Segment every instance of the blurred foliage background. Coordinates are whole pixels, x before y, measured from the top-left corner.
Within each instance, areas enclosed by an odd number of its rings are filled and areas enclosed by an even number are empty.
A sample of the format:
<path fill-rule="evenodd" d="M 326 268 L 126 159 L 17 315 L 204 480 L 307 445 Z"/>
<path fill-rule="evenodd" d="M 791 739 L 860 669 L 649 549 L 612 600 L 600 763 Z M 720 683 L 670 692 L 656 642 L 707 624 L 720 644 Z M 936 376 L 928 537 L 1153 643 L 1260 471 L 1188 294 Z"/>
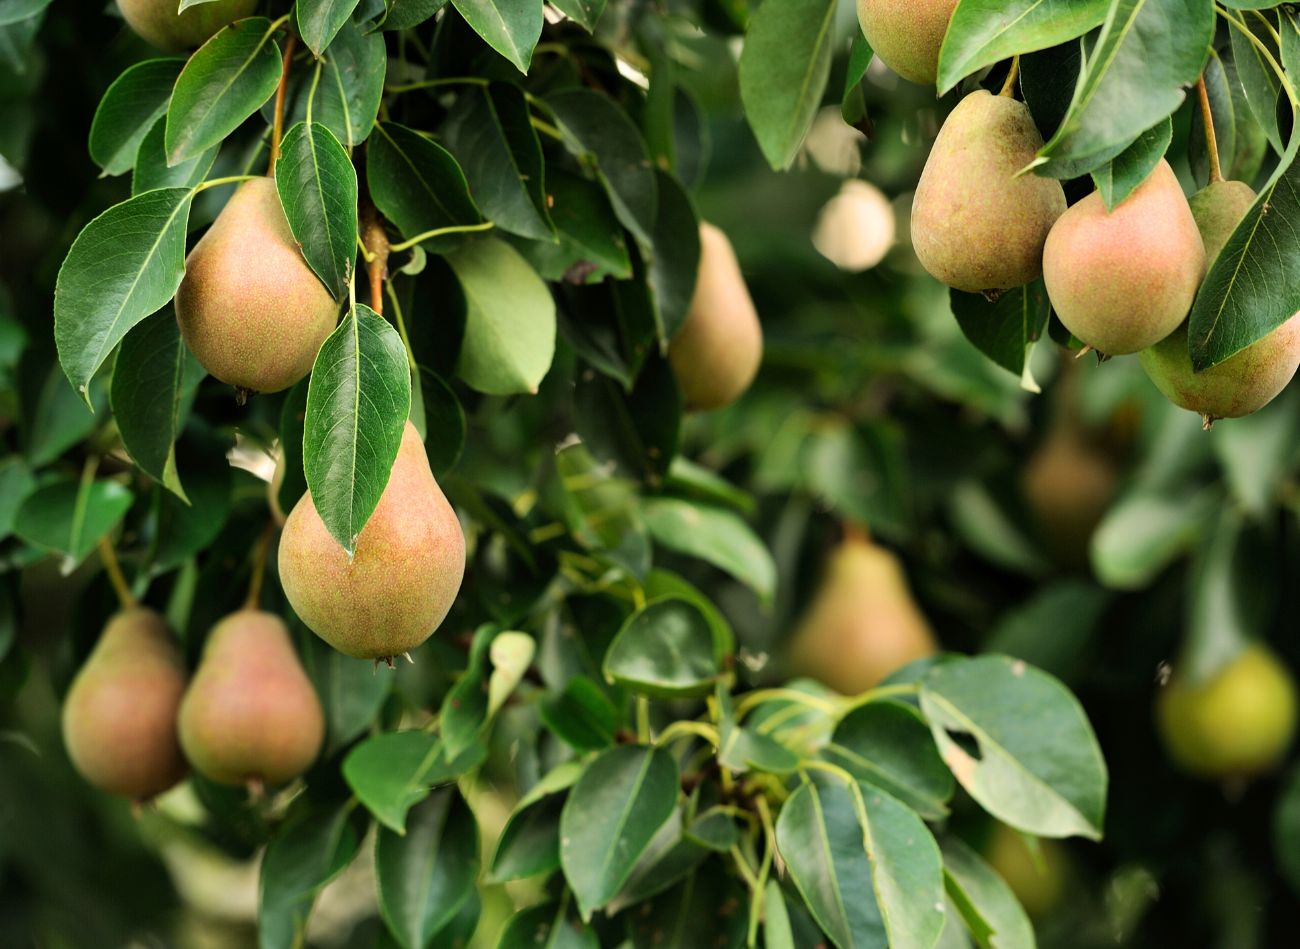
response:
<path fill-rule="evenodd" d="M 1174 660 L 1211 667 L 1246 637 L 1265 638 L 1293 669 L 1300 660 L 1296 616 L 1300 614 L 1300 393 L 1295 386 L 1258 415 L 1201 432 L 1200 418 L 1167 404 L 1131 359 L 1077 360 L 1046 339 L 1036 347 L 1024 380 L 992 365 L 961 334 L 943 289 L 921 271 L 907 245 L 909 196 L 949 102 L 872 65 L 865 82 L 869 137 L 843 124 L 837 102 L 828 105 L 793 172 L 770 172 L 740 114 L 733 43 L 666 19 L 687 64 L 678 74 L 708 119 L 694 194 L 702 215 L 731 235 L 762 318 L 768 348 L 757 384 L 736 407 L 688 420 L 682 453 L 745 487 L 755 499 L 753 520 L 775 556 L 781 581 L 771 607 L 714 569 L 686 559 L 671 565 L 719 600 L 743 644 L 744 674 L 758 684 L 787 678 L 785 646 L 847 521 L 861 523 L 903 559 L 914 594 L 947 649 L 1018 655 L 1061 677 L 1082 699 L 1113 776 L 1105 842 L 1045 842 L 1037 856 L 975 808 L 953 819 L 1013 880 L 1046 946 L 1216 946 L 1234 949 L 1287 945 L 1300 904 L 1300 770 L 1227 786 L 1185 776 L 1170 765 L 1153 728 L 1153 701 Z M 58 702 L 112 600 L 94 563 L 64 577 L 57 562 L 9 535 L 0 548 L 0 946 L 235 946 L 255 943 L 256 860 L 239 795 L 193 783 L 142 815 L 88 787 L 71 772 L 58 733 Z M 49 18 L 29 47 L 9 26 L 0 37 L 0 432 L 4 450 L 79 470 L 74 446 L 94 430 L 55 364 L 50 317 L 54 277 L 73 235 L 100 209 L 127 196 L 127 181 L 97 178 L 83 141 L 101 91 L 140 52 L 139 41 L 91 3 Z M 457 483 L 520 490 L 565 432 L 555 410 L 566 394 L 544 390 L 538 400 L 471 404 Z M 312 944 L 369 946 L 383 940 L 363 859 L 323 894 L 311 930 Z M 234 470 L 226 494 L 233 511 L 204 570 L 236 579 L 264 512 L 264 487 L 252 472 Z M 464 654 L 437 643 L 447 662 L 400 668 L 393 695 L 379 697 L 390 720 L 441 695 Z M 511 803 L 511 718 L 507 713 L 473 802 L 484 826 L 500 825 Z M 247 414 L 214 399 L 201 413 L 254 439 L 276 431 L 278 407 L 271 401 Z M 488 889 L 477 944 L 492 945 L 491 929 L 510 909 L 510 894 Z M 195 794 L 232 817 L 221 833 L 196 822 Z M 196 603 L 192 626 L 207 625 L 238 592 Z M 1190 107 L 1177 113 L 1171 159 L 1186 155 Z M 847 177 L 875 187 L 852 186 L 829 212 Z M 13 517 L 0 487 L 0 527 Z M 1191 191 L 1186 158 L 1174 163 Z"/>

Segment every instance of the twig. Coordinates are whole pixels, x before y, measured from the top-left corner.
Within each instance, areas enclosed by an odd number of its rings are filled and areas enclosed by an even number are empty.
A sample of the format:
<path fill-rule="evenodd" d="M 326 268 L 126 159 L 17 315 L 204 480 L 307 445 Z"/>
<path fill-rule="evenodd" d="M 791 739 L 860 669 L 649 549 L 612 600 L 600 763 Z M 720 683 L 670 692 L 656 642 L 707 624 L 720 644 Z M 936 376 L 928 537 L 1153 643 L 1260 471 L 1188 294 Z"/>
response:
<path fill-rule="evenodd" d="M 267 174 L 273 177 L 276 163 L 279 157 L 283 126 L 284 107 L 288 81 L 291 69 L 291 63 L 297 41 L 296 35 L 290 32 L 285 42 L 282 70 L 275 97 L 274 114 L 270 147 L 270 156 Z"/>
<path fill-rule="evenodd" d="M 387 263 L 391 248 L 379 214 L 373 203 L 367 200 L 362 207 L 362 232 L 363 242 L 368 253 L 365 257 L 369 281 L 371 307 L 376 314 L 383 315 L 383 287 L 388 275 Z"/>
<path fill-rule="evenodd" d="M 1197 89 L 1205 132 L 1206 146 L 1209 165 L 1209 182 L 1214 183 L 1223 180 L 1217 143 L 1217 135 L 1214 125 L 1213 115 L 1203 74 L 1197 81 Z"/>

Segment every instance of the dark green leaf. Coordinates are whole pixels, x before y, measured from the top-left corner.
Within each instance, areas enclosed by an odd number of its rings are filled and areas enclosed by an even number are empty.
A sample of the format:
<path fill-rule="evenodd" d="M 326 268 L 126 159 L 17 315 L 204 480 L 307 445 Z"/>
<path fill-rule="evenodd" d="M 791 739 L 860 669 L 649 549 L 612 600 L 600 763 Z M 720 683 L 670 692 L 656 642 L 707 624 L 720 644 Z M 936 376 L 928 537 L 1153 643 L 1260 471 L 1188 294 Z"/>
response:
<path fill-rule="evenodd" d="M 328 128 L 318 123 L 298 123 L 285 134 L 276 166 L 276 185 L 290 228 L 307 262 L 336 299 L 345 296 L 356 254 L 357 228 L 357 176 L 348 155 Z"/>
<path fill-rule="evenodd" d="M 653 248 L 648 277 L 653 299 L 660 342 L 664 346 L 686 321 L 695 288 L 700 258 L 699 221 L 689 196 L 679 181 L 671 173 L 656 168 L 659 205 L 655 225 Z"/>
<path fill-rule="evenodd" d="M 562 903 L 549 903 L 520 910 L 507 920 L 496 943 L 496 949 L 599 949 L 600 943 L 594 930 L 582 922 L 568 905 L 568 900 Z"/>
<path fill-rule="evenodd" d="M 633 275 L 625 234 L 601 186 L 560 167 L 547 168 L 546 186 L 550 215 L 558 231 L 558 243 L 538 241 L 518 242 L 520 250 L 545 279 L 553 281 L 564 280 L 571 284 L 598 283 L 607 276 L 622 280 Z"/>
<path fill-rule="evenodd" d="M 259 908 L 258 917 L 260 949 L 292 949 L 303 944 L 307 922 L 317 893 L 353 859 L 360 842 L 360 833 L 350 817 L 350 807 L 346 805 L 325 810 L 302 812 L 282 826 L 268 846 L 262 859 L 259 887 Z"/>
<path fill-rule="evenodd" d="M 665 598 L 649 603 L 630 617 L 620 630 L 606 654 L 603 669 L 606 677 L 631 690 L 664 699 L 709 694 L 715 680 L 723 672 L 714 658 L 712 636 L 708 621 L 697 607 L 685 599 Z"/>
<path fill-rule="evenodd" d="M 40 467 L 56 459 L 91 433 L 98 423 L 97 413 L 107 405 L 106 393 L 102 375 L 92 381 L 89 388 L 90 406 L 69 387 L 59 367 L 52 367 L 40 392 L 31 423 L 26 450 L 27 459 L 34 468 Z"/>
<path fill-rule="evenodd" d="M 960 914 L 968 930 L 982 949 L 1035 949 L 1036 943 L 1033 927 L 1009 886 L 977 853 L 955 837 L 946 836 L 940 840 L 945 866 L 945 883 L 947 892 Z"/>
<path fill-rule="evenodd" d="M 454 468 L 460 457 L 465 444 L 467 424 L 464 411 L 454 391 L 439 375 L 422 366 L 419 373 L 420 389 L 424 418 L 426 451 L 434 477 L 439 478 Z"/>
<path fill-rule="evenodd" d="M 158 119 L 165 115 L 174 85 L 184 65 L 184 60 L 168 58 L 147 60 L 130 66 L 109 86 L 98 106 L 90 130 L 89 149 L 92 159 L 109 175 L 121 174 L 133 167 L 142 141 Z"/>
<path fill-rule="evenodd" d="M 313 122 L 327 126 L 339 142 L 350 150 L 366 140 L 376 123 L 386 72 L 387 55 L 382 35 L 378 33 L 365 34 L 356 22 L 348 20 L 326 50 L 319 81 L 304 69 L 295 88 L 296 93 L 286 109 L 286 122 L 305 120 L 310 106 Z"/>
<path fill-rule="evenodd" d="M 399 834 L 404 833 L 406 816 L 411 807 L 428 796 L 432 786 L 449 782 L 482 763 L 486 750 L 482 744 L 476 744 L 461 758 L 449 762 L 436 736 L 422 731 L 408 730 L 376 735 L 357 745 L 343 761 L 342 775 L 355 795 L 380 823 Z"/>
<path fill-rule="evenodd" d="M 314 634 L 307 633 L 298 638 L 301 659 L 321 701 L 327 724 L 326 754 L 330 755 L 345 747 L 369 727 L 392 688 L 393 679 L 390 675 L 377 675 L 373 662 L 349 657 L 335 650 Z"/>
<path fill-rule="evenodd" d="M 306 45 L 319 58 L 351 16 L 359 0 L 299 0 L 294 7 L 294 14 L 299 34 Z"/>
<path fill-rule="evenodd" d="M 1147 177 L 1163 157 L 1172 139 L 1172 121 L 1167 117 L 1140 136 L 1120 154 L 1091 174 L 1107 208 L 1113 208 L 1131 194 Z"/>
<path fill-rule="evenodd" d="M 475 632 L 467 666 L 445 697 L 440 713 L 440 728 L 445 754 L 454 758 L 464 753 L 478 740 L 488 717 L 487 679 L 489 674 L 488 659 L 489 648 L 498 630 L 492 624 L 485 624 Z"/>
<path fill-rule="evenodd" d="M 860 30 L 854 32 L 845 77 L 845 85 L 841 100 L 841 114 L 846 123 L 855 127 L 860 127 L 866 122 L 867 114 L 865 99 L 862 88 L 862 81 L 873 58 L 873 51 Z"/>
<path fill-rule="evenodd" d="M 73 479 L 51 481 L 27 495 L 14 518 L 13 531 L 24 540 L 39 547 L 64 554 L 64 567 L 67 573 L 87 556 L 101 537 L 109 533 L 123 517 L 133 501 L 133 493 L 121 484 L 111 481 L 92 481 L 81 483 Z"/>
<path fill-rule="evenodd" d="M 159 492 L 158 536 L 153 553 L 153 573 L 158 574 L 175 568 L 188 558 L 209 547 L 224 527 L 232 507 L 232 470 L 226 458 L 232 443 L 225 437 L 213 434 L 204 424 L 192 422 L 176 444 L 177 468 L 186 472 L 187 503 L 170 492 Z"/>
<path fill-rule="evenodd" d="M 543 0 L 452 0 L 453 5 L 465 20 L 490 46 L 515 65 L 522 74 L 528 72 L 533 50 L 540 36 L 543 22 Z"/>
<path fill-rule="evenodd" d="M 607 0 L 552 0 L 552 5 L 581 26 L 589 33 L 593 32 L 596 22 L 606 6 Z"/>
<path fill-rule="evenodd" d="M 283 473 L 277 497 L 282 512 L 287 516 L 307 489 L 303 464 L 303 444 L 305 432 L 306 405 L 310 381 L 309 376 L 295 384 L 286 396 L 281 409 L 279 433 L 280 437 L 280 454 L 279 465 Z"/>
<path fill-rule="evenodd" d="M 568 761 L 549 772 L 520 799 L 503 828 L 491 861 L 490 879 L 494 882 L 503 882 L 552 871 L 560 866 L 559 824 L 561 811 L 569 789 L 582 773 L 583 767 L 579 761 Z"/>
<path fill-rule="evenodd" d="M 549 698 L 540 705 L 539 713 L 543 724 L 573 748 L 583 751 L 600 749 L 613 744 L 620 721 L 619 712 L 595 683 L 582 676 L 575 676 L 567 684 L 561 694 Z"/>
<path fill-rule="evenodd" d="M 766 602 L 775 594 L 776 570 L 771 555 L 763 543 L 746 523 L 730 511 L 675 498 L 654 498 L 645 502 L 644 511 L 647 525 L 656 541 L 666 547 L 706 561 L 726 571 L 750 587 Z"/>
<path fill-rule="evenodd" d="M 163 188 L 193 188 L 203 181 L 217 158 L 219 146 L 215 145 L 203 153 L 174 165 L 168 165 L 164 143 L 166 119 L 161 114 L 140 144 L 136 158 L 132 178 L 132 194 L 137 195 L 152 190 Z"/>
<path fill-rule="evenodd" d="M 443 148 L 417 132 L 395 123 L 380 123 L 368 145 L 367 179 L 371 196 L 380 212 L 408 239 L 442 228 L 481 223 L 482 218 L 470 195 L 464 174 L 452 155 Z M 460 243 L 453 238 L 433 238 L 424 242 L 426 250 L 437 252 Z"/>
<path fill-rule="evenodd" d="M 1233 27 L 1228 30 L 1233 60 L 1249 111 L 1257 124 L 1264 132 L 1273 149 L 1279 153 L 1284 152 L 1284 144 L 1278 122 L 1277 108 L 1281 87 L 1280 80 L 1262 50 L 1238 29 Z M 1271 45 L 1267 29 L 1261 22 L 1246 16 L 1245 28 L 1251 31 L 1257 41 L 1267 49 Z"/>
<path fill-rule="evenodd" d="M 964 335 L 983 353 L 1000 366 L 1021 378 L 1029 346 L 1041 336 L 1050 314 L 1050 305 L 1043 282 L 1038 279 L 1030 285 L 1005 291 L 992 303 L 982 295 L 950 289 L 951 308 Z"/>
<path fill-rule="evenodd" d="M 617 471 L 653 486 L 659 486 L 677 453 L 682 414 L 681 399 L 667 360 L 654 353 L 646 359 L 630 392 L 611 378 L 584 366 L 577 380 L 574 398 L 575 427 L 596 459 L 613 463 Z"/>
<path fill-rule="evenodd" d="M 6 538 L 12 533 L 15 517 L 22 503 L 35 485 L 35 481 L 30 470 L 20 457 L 10 456 L 0 461 L 0 541 Z"/>

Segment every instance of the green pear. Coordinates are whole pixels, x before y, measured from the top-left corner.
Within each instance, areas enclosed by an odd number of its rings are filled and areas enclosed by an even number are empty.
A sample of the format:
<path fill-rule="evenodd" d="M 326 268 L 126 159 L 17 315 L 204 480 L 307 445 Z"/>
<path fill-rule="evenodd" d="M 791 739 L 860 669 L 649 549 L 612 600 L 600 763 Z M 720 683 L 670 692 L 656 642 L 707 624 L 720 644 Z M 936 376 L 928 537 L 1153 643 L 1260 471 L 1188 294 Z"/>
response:
<path fill-rule="evenodd" d="M 900 76 L 913 82 L 932 86 L 936 81 L 940 49 L 957 0 L 857 0 L 858 19 L 863 33 L 875 55 Z"/>
<path fill-rule="evenodd" d="M 71 684 L 62 711 L 63 738 L 73 765 L 90 782 L 105 791 L 146 801 L 176 784 L 188 771 L 177 736 L 176 715 L 186 684 L 186 670 L 175 639 L 159 613 L 144 607 L 132 607 L 119 612 L 109 621 L 90 656 Z"/>
<path fill-rule="evenodd" d="M 274 392 L 289 387 L 309 373 L 319 348 L 335 326 L 339 305 L 307 265 L 290 230 L 273 179 L 265 177 L 244 181 L 188 256 L 185 275 L 176 294 L 175 307 L 182 337 L 199 362 L 216 378 L 247 392 Z"/>
<path fill-rule="evenodd" d="M 965 97 L 949 115 L 936 138 L 915 192 L 911 218 L 912 243 L 917 257 L 928 272 L 943 283 L 960 290 L 978 292 L 1020 287 L 1042 275 L 1043 248 L 1052 225 L 1066 211 L 1066 200 L 1059 180 L 1021 173 L 1044 144 L 1026 105 L 1013 98 L 978 90 Z"/>
<path fill-rule="evenodd" d="M 388 483 L 375 510 L 357 538 L 352 559 L 324 526 L 308 491 L 289 513 L 279 548 L 279 570 L 284 593 L 299 616 L 318 635 L 341 653 L 360 658 L 389 659 L 419 646 L 435 631 L 450 609 L 460 587 L 465 564 L 465 540 L 457 517 L 432 475 L 423 443 L 409 421 Z"/>
<path fill-rule="evenodd" d="M 1176 672 L 1157 698 L 1156 713 L 1157 729 L 1173 761 L 1188 772 L 1202 777 L 1243 778 L 1269 771 L 1281 761 L 1292 741 L 1296 725 L 1297 703 L 1296 687 L 1292 675 L 1267 646 L 1260 643 L 1249 645 L 1204 683 L 1185 682 Z"/>
<path fill-rule="evenodd" d="M 1025 911 L 1033 918 L 1043 918 L 1056 908 L 1065 894 L 1071 873 L 1068 852 L 1059 841 L 1035 837 L 1032 850 L 1025 836 L 1004 824 L 998 822 L 985 848 L 985 857 L 989 864 L 1008 885 Z"/>
<path fill-rule="evenodd" d="M 179 0 L 117 0 L 122 17 L 138 35 L 157 48 L 167 51 L 179 51 L 199 46 L 224 27 L 236 20 L 252 15 L 257 6 L 257 0 L 215 0 L 190 7 L 178 13 Z"/>
<path fill-rule="evenodd" d="M 763 346 L 761 325 L 730 241 L 720 229 L 706 222 L 700 224 L 700 258 L 696 285 L 686 320 L 673 337 L 669 350 L 669 362 L 687 408 L 708 410 L 723 407 L 735 401 L 751 384 L 761 363 Z"/>
<path fill-rule="evenodd" d="M 1174 171 L 1163 158 L 1145 181 L 1109 213 L 1099 193 L 1093 192 L 1066 211 L 1052 227 L 1044 247 L 1043 270 L 1048 296 L 1061 322 L 1073 335 L 1099 352 L 1110 356 L 1137 352 L 1170 335 L 1185 318 L 1205 271 L 1205 248 Z"/>
<path fill-rule="evenodd" d="M 1221 363 L 1194 373 L 1189 352 L 1188 328 L 1185 322 L 1172 335 L 1137 354 L 1141 365 L 1158 390 L 1174 404 L 1202 415 L 1208 428 L 1216 419 L 1243 417 L 1265 406 L 1285 388 L 1300 367 L 1300 313 L 1267 335 Z M 1249 186 L 1239 181 L 1222 180 L 1211 183 L 1188 200 L 1205 246 L 1207 260 L 1213 262 L 1257 197 Z"/>
<path fill-rule="evenodd" d="M 791 665 L 797 670 L 848 696 L 863 693 L 909 662 L 935 653 L 936 643 L 931 628 L 911 595 L 902 566 L 894 555 L 862 535 L 852 534 L 832 553 L 825 575 L 791 643 Z"/>
<path fill-rule="evenodd" d="M 217 783 L 235 785 L 254 783 L 283 784 L 303 774 L 319 755 L 324 735 L 324 716 L 318 697 L 297 656 L 287 626 L 277 615 L 253 609 L 243 609 L 222 619 L 210 632 L 196 673 L 179 709 L 179 730 L 182 747 L 195 770 Z"/>

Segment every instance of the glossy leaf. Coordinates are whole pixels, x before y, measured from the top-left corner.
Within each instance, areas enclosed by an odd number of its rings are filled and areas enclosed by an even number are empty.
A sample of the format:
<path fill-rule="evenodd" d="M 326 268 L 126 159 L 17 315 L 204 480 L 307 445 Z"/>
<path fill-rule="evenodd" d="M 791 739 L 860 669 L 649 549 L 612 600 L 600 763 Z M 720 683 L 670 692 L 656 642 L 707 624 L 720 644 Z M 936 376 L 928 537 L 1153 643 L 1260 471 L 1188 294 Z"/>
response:
<path fill-rule="evenodd" d="M 520 246 L 530 262 L 548 280 L 563 280 L 572 284 L 599 283 L 606 275 L 622 280 L 633 275 L 625 233 L 606 194 L 599 185 L 560 167 L 547 168 L 546 187 L 550 216 L 558 231 L 558 244 L 547 242 L 530 242 Z"/>
<path fill-rule="evenodd" d="M 705 695 L 711 691 L 715 680 L 723 672 L 714 658 L 712 636 L 708 621 L 698 608 L 685 599 L 665 598 L 650 603 L 630 617 L 620 630 L 606 653 L 603 670 L 606 677 L 633 691 L 660 698 L 671 698 Z"/>
<path fill-rule="evenodd" d="M 464 174 L 452 155 L 439 145 L 415 131 L 393 123 L 380 123 L 371 138 L 367 150 L 367 178 L 371 196 L 380 212 L 395 224 L 404 237 L 411 239 L 433 230 L 480 223 L 482 218 L 470 195 Z M 453 238 L 433 238 L 424 243 L 427 250 L 437 251 L 460 242 Z"/>
<path fill-rule="evenodd" d="M 27 542 L 64 555 L 64 571 L 68 572 L 86 558 L 101 537 L 107 535 L 125 515 L 133 500 L 133 494 L 128 488 L 114 481 L 90 481 L 82 483 L 72 479 L 48 482 L 27 495 L 14 517 L 13 532 Z"/>
<path fill-rule="evenodd" d="M 102 374 L 91 381 L 88 391 L 89 405 L 72 389 L 66 383 L 66 378 L 57 366 L 51 368 L 37 400 L 26 448 L 26 456 L 32 467 L 39 467 L 53 461 L 93 432 L 99 420 L 98 413 L 107 406 L 107 393 Z"/>
<path fill-rule="evenodd" d="M 106 175 L 122 174 L 134 165 L 142 141 L 157 121 L 165 115 L 175 82 L 184 64 L 184 60 L 169 58 L 146 60 L 128 67 L 108 88 L 100 102 L 91 125 L 88 144 L 91 157 Z"/>
<path fill-rule="evenodd" d="M 377 505 L 390 476 L 410 411 L 411 385 L 406 350 L 396 330 L 366 306 L 357 303 L 354 314 L 344 319 L 322 346 L 312 372 L 307 401 L 304 444 L 304 470 L 315 507 L 332 536 L 351 554 L 357 537 Z"/>
<path fill-rule="evenodd" d="M 318 892 L 352 860 L 360 843 L 360 836 L 346 805 L 319 811 L 303 811 L 283 825 L 268 845 L 262 859 L 259 883 L 258 942 L 260 949 L 291 949 L 303 943 L 308 918 Z"/>
<path fill-rule="evenodd" d="M 319 58 L 351 16 L 359 0 L 299 0 L 294 7 L 294 15 L 299 35 L 310 50 Z"/>
<path fill-rule="evenodd" d="M 290 97 L 286 105 L 285 126 L 306 120 L 310 108 L 312 121 L 328 127 L 340 143 L 350 150 L 364 142 L 375 126 L 385 79 L 387 54 L 381 33 L 364 33 L 361 25 L 349 19 L 340 29 L 318 64 L 321 70 L 319 80 L 308 70 L 295 71 L 291 77 Z"/>
<path fill-rule="evenodd" d="M 148 191 L 163 188 L 193 188 L 204 180 L 217 158 L 219 146 L 215 145 L 198 155 L 174 165 L 167 164 L 164 141 L 166 120 L 165 115 L 160 115 L 141 142 L 136 156 L 132 177 L 132 195 L 138 195 Z"/>
<path fill-rule="evenodd" d="M 1249 111 L 1275 151 L 1282 154 L 1285 145 L 1277 118 L 1277 106 L 1282 87 L 1279 78 L 1261 49 L 1239 29 L 1232 27 L 1227 30 L 1235 68 Z M 1251 17 L 1245 17 L 1245 28 L 1251 31 L 1254 37 L 1267 48 L 1271 45 L 1266 28 Z"/>
<path fill-rule="evenodd" d="M 945 867 L 945 880 L 947 893 L 978 945 L 987 949 L 1035 949 L 1036 943 L 1033 927 L 1009 885 L 974 851 L 956 837 L 946 835 L 940 841 Z"/>
<path fill-rule="evenodd" d="M 464 410 L 454 391 L 440 376 L 422 367 L 419 374 L 420 394 L 426 431 L 425 445 L 431 468 L 435 478 L 440 478 L 456 466 L 465 445 L 467 423 Z"/>
<path fill-rule="evenodd" d="M 489 648 L 497 633 L 497 627 L 486 623 L 475 631 L 466 668 L 446 695 L 440 712 L 440 730 L 445 753 L 452 758 L 459 756 L 479 739 L 480 733 L 488 718 L 487 678 L 489 674 L 488 661 Z"/>
<path fill-rule="evenodd" d="M 597 21 L 607 5 L 607 0 L 552 0 L 552 5 L 581 26 L 589 33 L 593 32 Z"/>
<path fill-rule="evenodd" d="M 307 262 L 336 299 L 345 296 L 356 253 L 357 229 L 357 176 L 348 155 L 328 128 L 318 123 L 300 123 L 287 130 L 276 165 L 276 186 L 291 230 Z"/>
<path fill-rule="evenodd" d="M 23 501 L 35 486 L 35 480 L 28 466 L 18 456 L 10 456 L 0 461 L 0 540 L 7 538 L 12 532 L 15 517 Z"/>
<path fill-rule="evenodd" d="M 566 902 L 557 904 L 551 903 L 526 908 L 517 912 L 506 921 L 496 944 L 497 949 L 599 949 L 600 943 L 595 931 L 580 920 Z"/>
<path fill-rule="evenodd" d="M 543 724 L 573 748 L 584 751 L 601 749 L 613 744 L 620 721 L 619 712 L 595 683 L 583 676 L 575 676 L 565 686 L 563 692 L 544 701 L 538 711 Z"/>
<path fill-rule="evenodd" d="M 515 807 L 501 832 L 491 862 L 490 879 L 494 882 L 503 882 L 551 871 L 560 867 L 559 825 L 561 813 L 567 792 L 584 771 L 579 761 L 569 761 L 557 766 L 549 772 L 523 796 Z"/>
<path fill-rule="evenodd" d="M 452 4 L 470 26 L 493 48 L 517 67 L 522 74 L 528 72 L 533 50 L 540 36 L 543 22 L 542 0 L 452 0 Z"/>
<path fill-rule="evenodd" d="M 1043 281 L 1037 280 L 1030 284 L 1004 292 L 992 303 L 982 295 L 950 289 L 950 302 L 953 313 L 964 335 L 986 356 L 1019 378 L 1024 372 L 1028 348 L 1041 336 L 1050 315 L 1050 304 Z"/>
<path fill-rule="evenodd" d="M 303 665 L 315 688 L 325 713 L 327 727 L 326 754 L 331 754 L 347 746 L 368 728 L 392 690 L 393 680 L 391 676 L 376 674 L 373 662 L 349 657 L 332 648 L 316 635 L 307 632 L 298 637 L 299 651 Z"/>
<path fill-rule="evenodd" d="M 944 761 L 967 792 L 990 813 L 1014 827 L 1040 836 L 1061 837 L 1076 835 L 1097 839 L 1101 836 L 1108 775 L 1095 736 L 1077 700 L 1057 680 L 1021 661 L 995 655 L 935 664 L 922 679 L 920 702 Z M 965 736 L 978 749 L 974 754 L 954 736 Z"/>
<path fill-rule="evenodd" d="M 1091 174 L 1107 208 L 1113 208 L 1125 199 L 1145 180 L 1164 156 L 1171 142 L 1173 130 L 1171 119 L 1165 118 L 1140 136 L 1119 155 Z"/>
<path fill-rule="evenodd" d="M 360 743 L 343 760 L 342 775 L 356 796 L 381 824 L 399 834 L 404 833 L 406 816 L 411 807 L 428 796 L 432 787 L 449 782 L 482 763 L 487 750 L 481 745 L 475 745 L 459 759 L 449 762 L 436 736 L 415 729 L 379 734 Z"/>
<path fill-rule="evenodd" d="M 699 220 L 689 195 L 675 176 L 657 168 L 658 208 L 648 278 L 653 297 L 660 344 L 664 347 L 686 321 L 694 292 L 700 259 Z"/>
<path fill-rule="evenodd" d="M 753 589 L 762 600 L 770 600 L 775 591 L 776 569 L 770 553 L 745 522 L 730 511 L 675 498 L 653 498 L 644 503 L 644 514 L 647 525 L 656 541 L 666 547 L 706 561 L 726 571 Z"/>

